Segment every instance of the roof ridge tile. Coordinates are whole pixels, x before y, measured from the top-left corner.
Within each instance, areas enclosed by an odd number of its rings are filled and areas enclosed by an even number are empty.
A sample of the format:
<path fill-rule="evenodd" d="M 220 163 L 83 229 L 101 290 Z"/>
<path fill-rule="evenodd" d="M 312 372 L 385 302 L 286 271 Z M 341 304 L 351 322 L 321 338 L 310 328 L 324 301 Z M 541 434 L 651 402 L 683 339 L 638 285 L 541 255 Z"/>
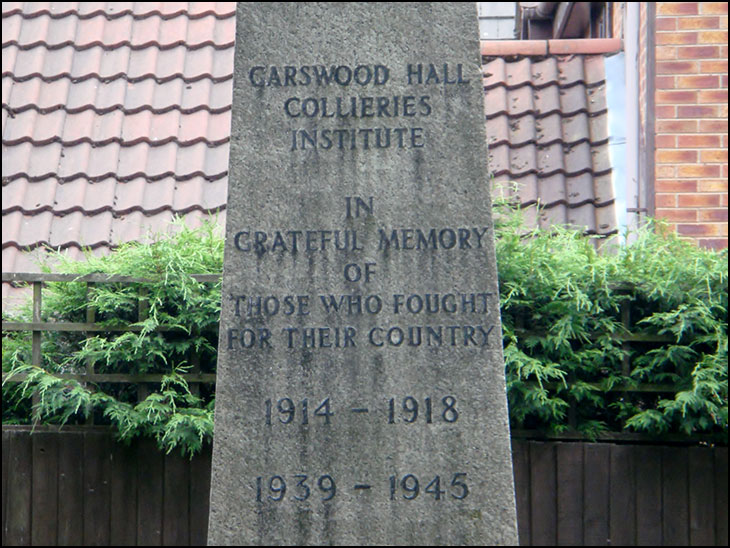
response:
<path fill-rule="evenodd" d="M 545 57 L 553 55 L 592 55 L 616 53 L 623 49 L 623 41 L 619 38 L 592 38 L 588 39 L 564 39 L 530 40 L 483 40 L 480 43 L 482 57 Z"/>
<path fill-rule="evenodd" d="M 179 175 L 172 171 L 167 171 L 156 174 L 148 174 L 138 171 L 122 176 L 117 175 L 115 172 L 111 171 L 94 175 L 90 175 L 84 172 L 77 172 L 64 176 L 60 176 L 55 172 L 51 172 L 35 175 L 31 175 L 24 172 L 19 172 L 1 176 L 5 185 L 18 179 L 24 178 L 31 182 L 39 182 L 49 178 L 56 178 L 63 184 L 79 179 L 84 179 L 90 182 L 98 182 L 111 177 L 115 177 L 119 182 L 128 182 L 137 178 L 143 178 L 149 181 L 158 181 L 170 177 L 178 181 L 188 181 L 197 177 L 201 177 L 207 181 L 217 181 L 228 176 L 228 170 L 213 174 L 206 174 L 200 170 L 182 175 Z"/>
<path fill-rule="evenodd" d="M 155 48 L 163 51 L 179 47 L 183 47 L 188 50 L 192 51 L 206 47 L 212 47 L 217 50 L 229 49 L 234 47 L 234 41 L 219 43 L 209 40 L 197 43 L 190 43 L 181 39 L 173 42 L 163 43 L 155 41 L 150 41 L 143 43 L 133 43 L 129 40 L 126 40 L 113 43 L 106 43 L 99 40 L 82 44 L 79 44 L 71 40 L 57 43 L 52 43 L 42 40 L 37 40 L 34 42 L 21 44 L 18 40 L 9 40 L 2 43 L 2 47 L 7 47 L 14 46 L 23 51 L 27 51 L 34 48 L 43 48 L 50 51 L 58 50 L 69 47 L 76 51 L 82 51 L 96 47 L 100 47 L 105 50 L 109 51 L 119 49 L 125 47 L 135 51 L 151 48 Z"/>
<path fill-rule="evenodd" d="M 223 3 L 234 5 L 230 9 L 221 11 L 209 9 L 195 13 L 185 9 L 180 9 L 166 13 L 158 9 L 144 12 L 138 12 L 132 9 L 123 10 L 113 13 L 101 8 L 86 12 L 75 9 L 69 9 L 59 12 L 55 12 L 48 8 L 44 8 L 29 12 L 19 7 L 9 8 L 10 2 L 3 2 L 3 9 L 2 14 L 3 18 L 19 15 L 25 19 L 33 19 L 39 17 L 46 16 L 52 19 L 60 19 L 73 16 L 83 20 L 98 17 L 103 17 L 109 20 L 130 16 L 136 20 L 155 17 L 167 20 L 183 16 L 193 20 L 211 16 L 217 19 L 224 19 L 235 17 L 235 2 Z M 211 4 L 210 1 L 203 4 Z"/>
<path fill-rule="evenodd" d="M 1 108 L 15 115 L 25 112 L 29 110 L 33 110 L 41 114 L 48 114 L 62 109 L 67 114 L 76 114 L 90 110 L 99 115 L 107 114 L 118 110 L 125 116 L 137 114 L 144 111 L 149 111 L 153 114 L 158 115 L 165 114 L 171 111 L 178 111 L 183 114 L 191 114 L 202 111 L 208 112 L 210 114 L 219 114 L 231 111 L 232 106 L 230 104 L 222 107 L 215 108 L 208 105 L 196 105 L 195 107 L 185 108 L 178 104 L 172 104 L 161 108 L 157 108 L 148 104 L 144 104 L 134 108 L 127 108 L 121 104 L 116 104 L 104 107 L 98 107 L 92 104 L 81 105 L 77 107 L 70 107 L 60 103 L 45 107 L 31 103 L 16 107 L 12 107 L 3 101 Z"/>
<path fill-rule="evenodd" d="M 37 72 L 18 76 L 10 71 L 2 71 L 2 78 L 10 78 L 15 82 L 25 82 L 36 78 L 41 80 L 45 83 L 53 82 L 64 78 L 76 83 L 86 80 L 95 79 L 107 83 L 116 79 L 123 80 L 132 83 L 137 83 L 149 80 L 155 81 L 158 84 L 163 84 L 178 79 L 187 84 L 197 82 L 203 80 L 209 80 L 215 83 L 225 82 L 232 79 L 233 73 L 218 76 L 208 73 L 187 77 L 181 73 L 172 74 L 162 77 L 156 76 L 153 72 L 131 77 L 125 72 L 121 72 L 108 75 L 103 75 L 96 73 L 87 74 L 79 76 L 75 76 L 67 72 L 48 76 L 43 75 Z"/>

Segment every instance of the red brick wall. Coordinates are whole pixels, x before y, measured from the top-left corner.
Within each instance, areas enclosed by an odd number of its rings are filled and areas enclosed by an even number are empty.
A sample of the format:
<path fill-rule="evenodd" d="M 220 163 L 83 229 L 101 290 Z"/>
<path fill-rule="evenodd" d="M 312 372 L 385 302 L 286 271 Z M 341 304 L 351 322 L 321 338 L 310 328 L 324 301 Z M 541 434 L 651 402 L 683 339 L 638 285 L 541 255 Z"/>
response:
<path fill-rule="evenodd" d="M 728 246 L 728 20 L 728 4 L 724 2 L 659 2 L 656 8 L 656 90 L 655 215 L 669 221 L 680 235 L 696 239 L 700 245 L 717 248 Z"/>
<path fill-rule="evenodd" d="M 614 2 L 612 6 L 612 33 L 611 37 L 616 38 L 623 38 L 626 3 L 624 2 Z"/>

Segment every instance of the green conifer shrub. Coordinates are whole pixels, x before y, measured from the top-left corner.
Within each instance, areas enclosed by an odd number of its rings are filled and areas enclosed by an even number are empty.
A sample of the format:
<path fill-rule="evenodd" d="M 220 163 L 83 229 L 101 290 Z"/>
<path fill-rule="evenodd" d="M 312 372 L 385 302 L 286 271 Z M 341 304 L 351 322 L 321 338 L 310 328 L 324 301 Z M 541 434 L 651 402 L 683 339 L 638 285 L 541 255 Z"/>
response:
<path fill-rule="evenodd" d="M 499 215 L 496 237 L 508 396 L 512 427 L 558 434 L 574 428 L 592 438 L 602 433 L 632 431 L 656 437 L 666 434 L 705 434 L 727 444 L 727 304 L 727 251 L 702 250 L 652 223 L 635 233 L 631 244 L 595 240 L 571 229 L 527 230 L 518 215 Z M 43 301 L 44 320 L 85 322 L 87 302 L 94 307 L 97 321 L 109 325 L 139 325 L 140 331 L 87 333 L 47 332 L 43 334 L 42 367 L 30 366 L 30 333 L 3 332 L 3 423 L 84 423 L 92 413 L 96 423 L 110 423 L 122 441 L 144 436 L 156 438 L 160 448 L 168 452 L 176 449 L 191 456 L 212 439 L 214 394 L 211 386 L 193 392 L 183 375 L 195 362 L 203 373 L 214 373 L 221 297 L 220 283 L 198 283 L 189 274 L 222 273 L 223 240 L 213 223 L 194 230 L 180 224 L 151 244 L 125 244 L 106 257 L 89 256 L 81 263 L 60 258 L 53 271 L 83 274 L 97 272 L 151 279 L 152 283 L 98 283 L 87 293 L 86 283 L 48 282 Z M 137 386 L 111 383 L 85 383 L 56 377 L 57 373 L 83 372 L 91 363 L 97 373 L 165 375 L 140 401 Z M 140 321 L 140 294 L 144 312 Z"/>

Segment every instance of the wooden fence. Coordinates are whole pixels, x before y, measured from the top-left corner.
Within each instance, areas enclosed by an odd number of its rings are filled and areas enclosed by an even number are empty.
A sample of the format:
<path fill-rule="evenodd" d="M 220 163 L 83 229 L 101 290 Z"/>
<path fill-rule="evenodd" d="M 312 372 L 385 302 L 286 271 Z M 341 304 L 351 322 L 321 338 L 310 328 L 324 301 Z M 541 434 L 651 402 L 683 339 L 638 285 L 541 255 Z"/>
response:
<path fill-rule="evenodd" d="M 513 457 L 520 541 L 525 545 L 727 545 L 728 499 L 728 458 L 727 447 L 633 445 L 583 442 L 573 443 L 525 441 L 513 440 Z"/>
<path fill-rule="evenodd" d="M 48 429 L 31 434 L 30 427 L 9 427 L 3 426 L 2 497 L 3 545 L 202 545 L 206 544 L 211 453 L 209 449 L 192 460 L 160 453 L 151 439 L 126 446 L 116 443 L 108 429 L 97 427 L 70 427 L 59 433 Z"/>
<path fill-rule="evenodd" d="M 88 426 L 54 429 L 39 427 L 32 436 L 29 427 L 3 427 L 3 460 L 2 493 L 3 545 L 200 545 L 206 542 L 210 472 L 210 449 L 192 460 L 158 453 L 152 441 L 141 441 L 126 447 L 115 443 L 108 428 Z M 718 447 L 530 441 L 530 433 L 513 432 L 513 457 L 520 538 L 523 545 L 619 544 L 660 545 L 727 545 L 727 447 Z M 87 306 L 85 323 L 42 321 L 42 288 L 45 281 L 85 282 L 90 292 L 95 284 L 146 282 L 138 278 L 92 274 L 81 276 L 62 274 L 2 274 L 2 281 L 31 283 L 33 288 L 33 317 L 31 322 L 3 322 L 2 331 L 30 331 L 32 335 L 32 364 L 41 365 L 41 333 L 49 331 L 133 331 L 141 328 L 131 325 L 112 328 L 98 325 L 93 307 Z M 136 383 L 140 400 L 146 396 L 150 384 L 159 384 L 163 375 L 99 374 L 90 362 L 83 371 L 56 375 L 84 382 Z M 190 384 L 215 383 L 215 375 L 194 367 L 185 377 Z M 621 392 L 673 392 L 675 387 L 644 385 L 612 389 Z M 662 336 L 621 335 L 624 345 L 645 341 L 664 342 Z M 621 443 L 640 440 L 642 435 L 621 433 L 610 435 Z M 147 306 L 144 294 L 139 294 L 138 319 L 145 319 Z M 198 281 L 215 282 L 220 275 L 198 275 Z M 16 375 L 11 381 L 21 381 L 25 375 Z M 630 324 L 627 309 L 624 323 Z"/>
<path fill-rule="evenodd" d="M 141 441 L 126 447 L 115 443 L 110 432 L 102 427 L 67 427 L 62 432 L 44 427 L 31 435 L 31 428 L 4 426 L 2 444 L 2 497 L 3 545 L 200 545 L 206 542 L 211 455 L 209 449 L 190 461 L 175 455 L 162 455 L 150 441 Z M 544 442 L 513 439 L 513 460 L 521 545 L 728 545 L 728 453 L 726 447 L 628 445 L 624 444 L 573 442 Z"/>
<path fill-rule="evenodd" d="M 32 322 L 2 321 L 2 332 L 23 331 L 32 333 L 31 354 L 31 365 L 41 366 L 42 333 L 51 331 L 95 333 L 99 332 L 112 333 L 143 331 L 140 325 L 128 324 L 115 326 L 103 325 L 96 321 L 96 309 L 87 303 L 85 322 L 43 321 L 42 306 L 42 291 L 45 283 L 50 282 L 85 283 L 87 296 L 96 284 L 114 283 L 121 284 L 142 284 L 152 282 L 146 278 L 95 273 L 82 275 L 72 274 L 32 273 L 10 273 L 2 272 L 2 281 L 7 282 L 32 284 Z M 54 373 L 55 377 L 83 382 L 96 382 L 133 384 L 137 386 L 138 399 L 143 400 L 148 394 L 148 386 L 153 383 L 159 385 L 163 378 L 163 374 L 96 374 L 93 363 L 88 362 L 84 371 L 73 373 Z M 202 383 L 213 384 L 216 378 L 214 373 L 201 373 L 199 366 L 199 356 L 193 351 L 189 360 L 192 367 L 185 375 L 186 381 L 193 386 L 193 392 L 197 392 L 197 385 Z M 142 289 L 138 296 L 137 319 L 139 323 L 147 318 L 148 303 L 145 295 Z M 199 282 L 215 283 L 220 280 L 221 275 L 195 274 L 190 276 Z M 18 382 L 26 379 L 26 373 L 12 376 L 12 382 Z M 171 331 L 176 329 L 159 327 L 156 331 Z M 7 378 L 3 372 L 3 382 Z"/>

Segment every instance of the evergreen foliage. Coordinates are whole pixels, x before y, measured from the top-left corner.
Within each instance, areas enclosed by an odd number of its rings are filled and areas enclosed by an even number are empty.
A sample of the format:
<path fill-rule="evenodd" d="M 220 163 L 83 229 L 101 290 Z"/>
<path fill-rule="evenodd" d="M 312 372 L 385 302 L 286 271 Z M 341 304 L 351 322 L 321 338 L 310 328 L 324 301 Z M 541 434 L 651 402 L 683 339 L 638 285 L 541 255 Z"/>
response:
<path fill-rule="evenodd" d="M 513 428 L 539 429 L 558 434 L 574 428 L 590 436 L 629 430 L 655 436 L 669 433 L 708 434 L 727 444 L 727 274 L 727 253 L 700 249 L 655 225 L 639 230 L 630 246 L 602 242 L 565 228 L 526 231 L 518 215 L 502 215 L 496 227 L 508 397 Z M 214 397 L 210 387 L 192 391 L 183 375 L 195 362 L 203 373 L 215 372 L 221 283 L 198 283 L 189 274 L 222 273 L 223 240 L 212 223 L 194 231 L 181 224 L 149 245 L 127 243 L 105 258 L 89 254 L 83 263 L 59 258 L 53 271 L 83 274 L 97 272 L 151 279 L 151 283 L 98 283 L 88 293 L 84 282 L 50 282 L 44 292 L 44 321 L 85 322 L 87 301 L 95 308 L 97 321 L 109 325 L 137 324 L 139 331 L 98 333 L 48 332 L 43 334 L 42 367 L 30 366 L 30 333 L 3 332 L 3 423 L 82 423 L 93 413 L 96 423 L 112 424 L 122 441 L 149 435 L 167 452 L 177 449 L 191 456 L 212 438 Z M 58 373 L 81 373 L 92 363 L 96 373 L 163 374 L 163 381 L 139 401 L 136 385 L 80 382 L 56 377 Z M 22 372 L 26 375 L 21 382 L 8 382 Z"/>
<path fill-rule="evenodd" d="M 199 283 L 190 274 L 218 274 L 222 271 L 223 239 L 214 222 L 192 230 L 178 220 L 169 233 L 160 235 L 152 244 L 129 243 L 121 246 L 110 255 L 101 257 L 88 253 L 85 261 L 74 261 L 56 253 L 54 272 L 84 274 L 97 272 L 153 280 L 149 283 L 96 283 L 87 296 L 86 282 L 50 282 L 44 292 L 42 321 L 85 322 L 87 303 L 95 309 L 96 321 L 106 326 L 135 325 L 140 331 L 79 334 L 71 332 L 44 332 L 41 367 L 30 365 L 30 333 L 7 332 L 3 334 L 3 373 L 26 374 L 21 383 L 9 383 L 10 375 L 3 381 L 3 422 L 83 423 L 93 413 L 96 424 L 112 424 L 123 441 L 139 436 L 151 436 L 168 452 L 177 448 L 192 456 L 212 437 L 214 398 L 211 387 L 201 386 L 199 393 L 192 392 L 183 375 L 195 362 L 203 374 L 215 372 L 218 324 L 220 313 L 220 283 Z M 54 373 L 82 373 L 92 364 L 95 373 L 140 374 L 162 374 L 164 380 L 138 402 L 138 386 L 113 383 L 84 383 L 56 377 Z M 30 409 L 30 397 L 36 393 L 37 403 Z M 28 320 L 30 313 L 25 310 L 24 319 Z"/>
<path fill-rule="evenodd" d="M 727 334 L 728 278 L 727 250 L 719 252 L 699 248 L 677 237 L 660 224 L 652 223 L 638 231 L 629 245 L 620 245 L 614 240 L 603 241 L 557 225 L 547 230 L 526 231 L 519 214 L 505 214 L 496 233 L 508 393 L 512 428 L 538 428 L 555 434 L 574 428 L 593 438 L 605 431 L 634 431 L 654 435 L 670 433 L 710 434 L 727 444 L 728 420 Z"/>

